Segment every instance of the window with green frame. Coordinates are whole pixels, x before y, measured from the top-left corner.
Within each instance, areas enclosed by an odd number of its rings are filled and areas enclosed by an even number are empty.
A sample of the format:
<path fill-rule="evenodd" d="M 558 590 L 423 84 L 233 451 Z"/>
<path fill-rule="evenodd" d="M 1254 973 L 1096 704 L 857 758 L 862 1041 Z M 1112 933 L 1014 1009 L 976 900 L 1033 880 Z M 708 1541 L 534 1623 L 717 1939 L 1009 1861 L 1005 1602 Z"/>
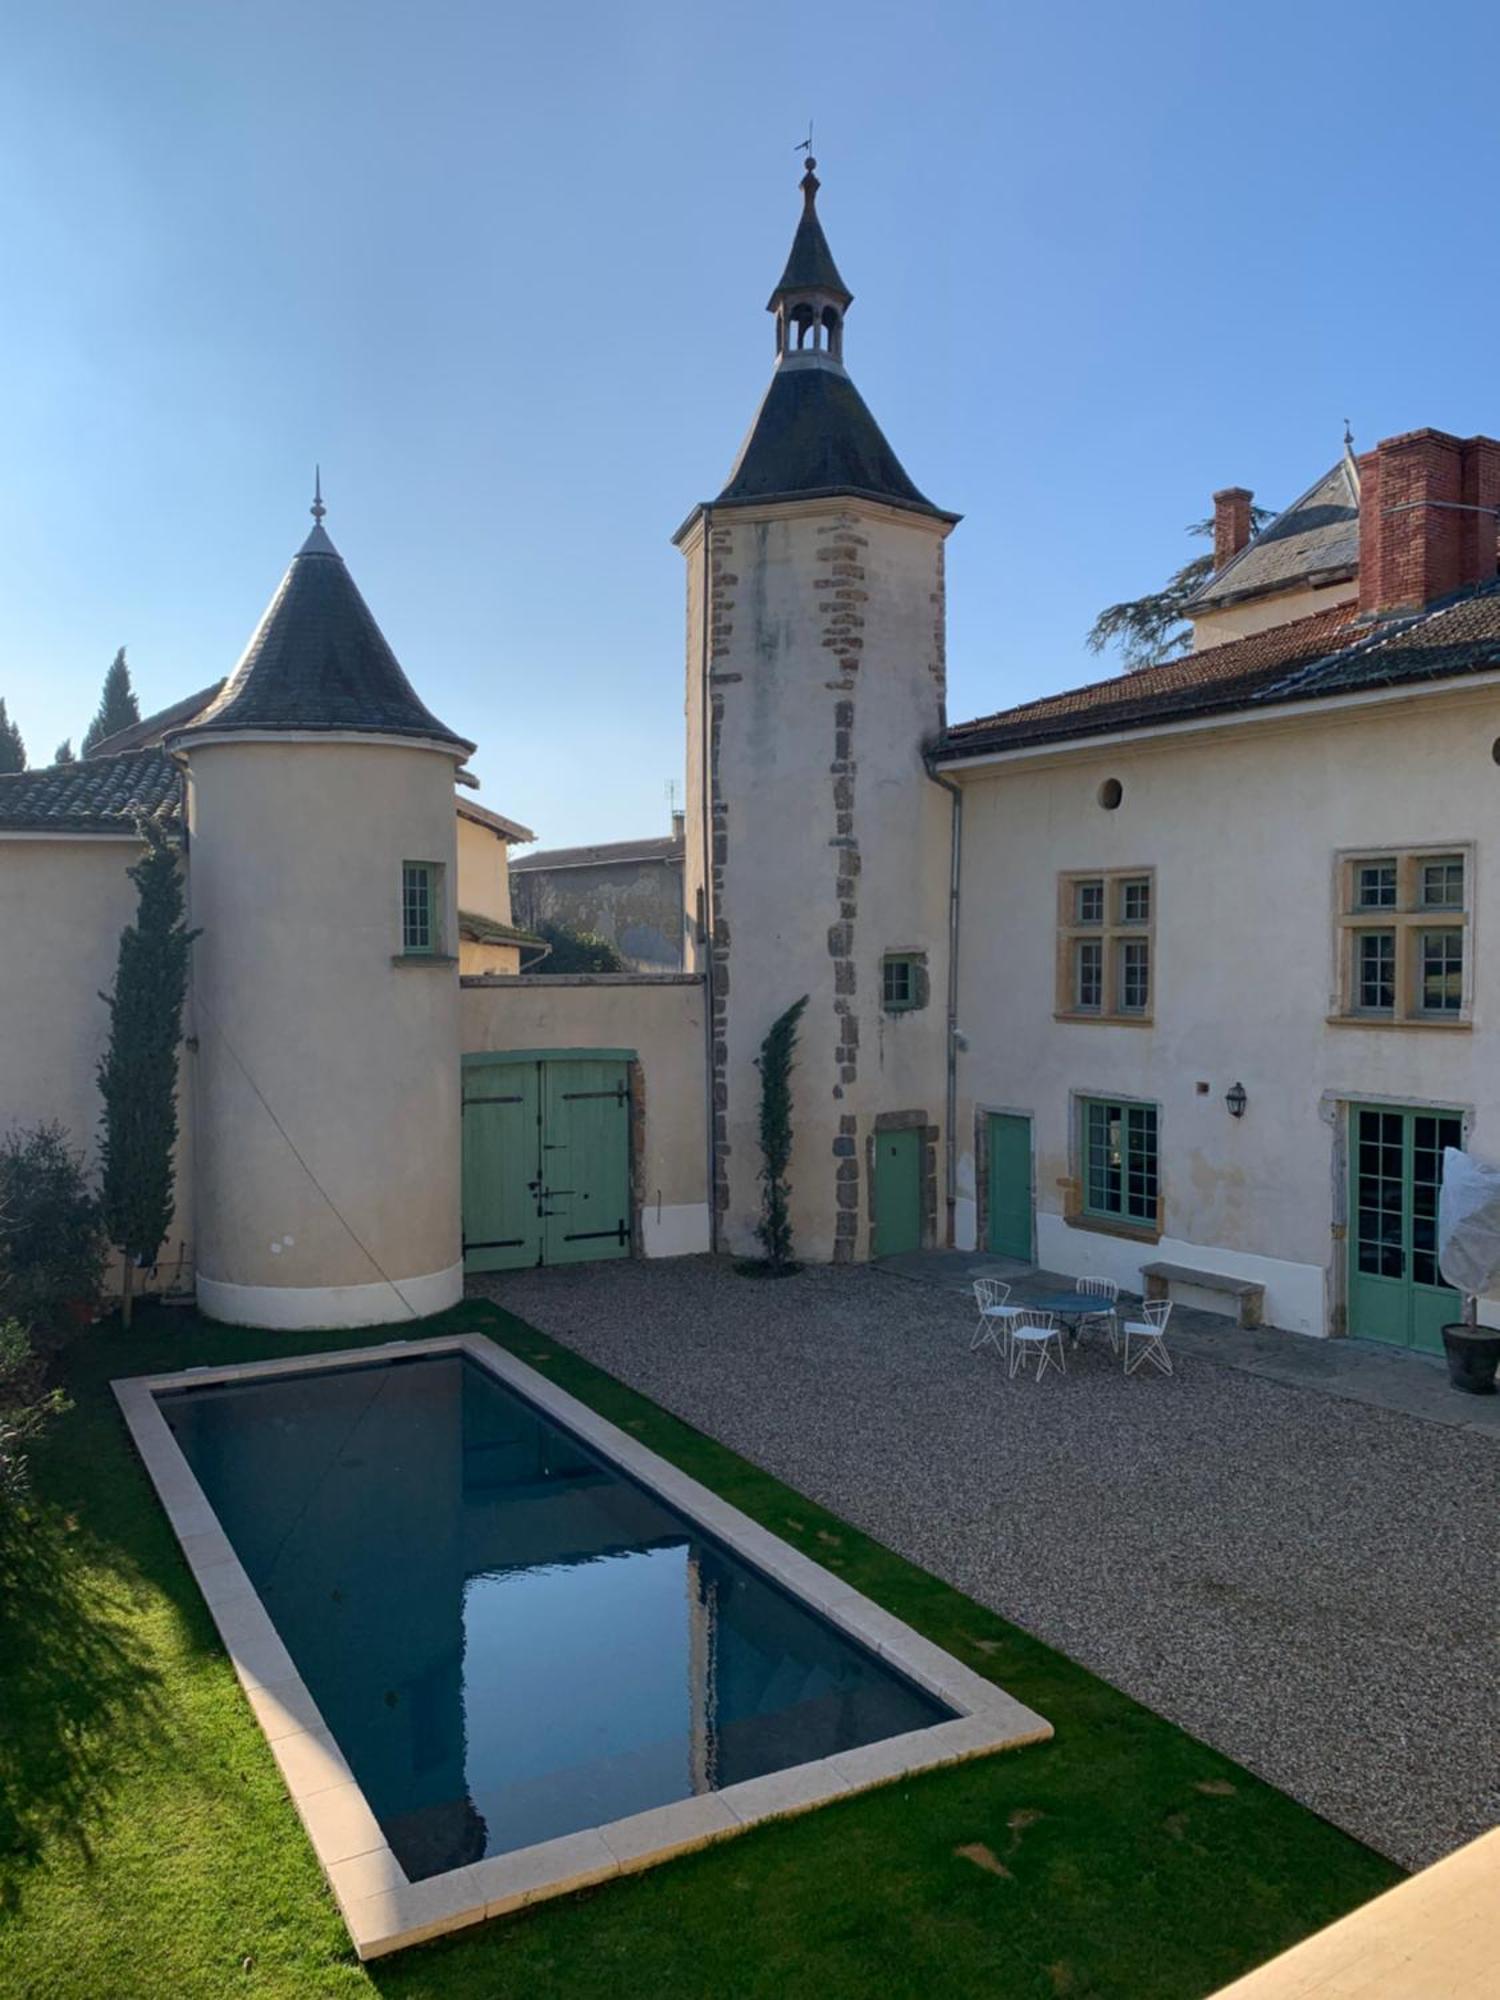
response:
<path fill-rule="evenodd" d="M 401 922 L 402 926 L 402 953 L 409 956 L 426 956 L 441 952 L 442 891 L 442 865 L 437 863 L 408 861 L 402 864 Z"/>
<path fill-rule="evenodd" d="M 919 961 L 914 954 L 887 954 L 882 961 L 882 1006 L 886 1012 L 911 1011 L 921 1004 Z"/>
<path fill-rule="evenodd" d="M 1087 1215 L 1139 1226 L 1155 1226 L 1158 1214 L 1158 1176 L 1157 1109 L 1156 1105 L 1084 1098 L 1081 1102 L 1082 1206 Z"/>

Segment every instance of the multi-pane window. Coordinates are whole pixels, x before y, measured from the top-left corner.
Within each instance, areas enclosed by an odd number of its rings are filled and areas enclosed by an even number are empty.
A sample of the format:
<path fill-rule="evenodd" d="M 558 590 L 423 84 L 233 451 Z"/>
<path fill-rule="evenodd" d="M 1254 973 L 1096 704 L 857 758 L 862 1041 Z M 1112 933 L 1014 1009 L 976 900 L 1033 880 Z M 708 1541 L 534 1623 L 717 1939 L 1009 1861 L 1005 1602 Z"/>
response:
<path fill-rule="evenodd" d="M 1389 1012 L 1395 1005 L 1395 932 L 1387 930 L 1359 932 L 1357 936 L 1358 966 L 1358 1004 L 1362 1011 Z"/>
<path fill-rule="evenodd" d="M 439 952 L 441 923 L 440 864 L 407 861 L 402 866 L 402 952 L 407 955 L 430 955 Z"/>
<path fill-rule="evenodd" d="M 1082 1193 L 1084 1213 L 1146 1227 L 1154 1226 L 1158 1219 L 1158 1176 L 1157 1107 L 1147 1104 L 1084 1099 L 1081 1108 Z"/>
<path fill-rule="evenodd" d="M 1357 906 L 1362 909 L 1394 908 L 1397 900 L 1397 865 L 1394 859 L 1380 859 L 1356 864 L 1355 873 Z"/>
<path fill-rule="evenodd" d="M 887 954 L 882 961 L 882 1005 L 886 1012 L 910 1011 L 925 1003 L 921 962 L 916 954 Z"/>
<path fill-rule="evenodd" d="M 1087 878 L 1074 881 L 1074 922 L 1080 925 L 1099 925 L 1103 923 L 1104 909 L 1104 883 L 1102 878 Z"/>
<path fill-rule="evenodd" d="M 1103 1006 L 1103 966 L 1104 946 L 1101 938 L 1084 938 L 1075 940 L 1073 947 L 1074 968 L 1073 1005 L 1077 1012 L 1098 1013 Z"/>
<path fill-rule="evenodd" d="M 1463 933 L 1458 929 L 1424 930 L 1421 934 L 1421 977 L 1420 1006 L 1423 1013 L 1456 1015 L 1461 1012 L 1463 997 Z"/>
<path fill-rule="evenodd" d="M 1154 932 L 1154 878 L 1148 871 L 1118 871 L 1064 875 L 1059 878 L 1056 1010 L 1061 1018 L 1141 1022 L 1150 1018 L 1153 997 L 1151 967 Z"/>
<path fill-rule="evenodd" d="M 1122 880 L 1117 885 L 1120 924 L 1124 926 L 1144 928 L 1150 923 L 1150 896 L 1151 886 L 1149 877 L 1135 877 Z"/>
<path fill-rule="evenodd" d="M 1343 1017 L 1406 1024 L 1462 1021 L 1466 1016 L 1472 857 L 1468 851 L 1411 851 L 1347 858 L 1340 862 L 1340 943 L 1342 966 L 1341 1012 Z"/>
<path fill-rule="evenodd" d="M 1117 1006 L 1122 1013 L 1145 1014 L 1149 1006 L 1149 946 L 1146 940 L 1126 938 L 1118 943 L 1119 964 L 1116 991 Z"/>

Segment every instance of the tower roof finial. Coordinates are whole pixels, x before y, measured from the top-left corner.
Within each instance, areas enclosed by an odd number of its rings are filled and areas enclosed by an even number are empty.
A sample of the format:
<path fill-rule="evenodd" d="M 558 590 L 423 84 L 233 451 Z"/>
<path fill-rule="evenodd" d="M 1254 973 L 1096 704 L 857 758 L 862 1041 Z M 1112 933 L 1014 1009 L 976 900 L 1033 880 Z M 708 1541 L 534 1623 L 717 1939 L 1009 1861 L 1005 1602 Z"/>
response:
<path fill-rule="evenodd" d="M 784 297 L 800 292 L 815 292 L 846 309 L 853 298 L 837 269 L 816 211 L 815 200 L 820 184 L 815 172 L 816 162 L 812 154 L 812 126 L 810 120 L 808 137 L 794 149 L 806 153 L 804 174 L 800 183 L 805 203 L 785 269 L 767 307 L 774 312 Z"/>
<path fill-rule="evenodd" d="M 315 493 L 314 500 L 309 510 L 315 522 L 320 526 L 326 514 L 327 510 L 322 500 L 321 491 L 321 480 L 320 465 L 315 465 Z"/>

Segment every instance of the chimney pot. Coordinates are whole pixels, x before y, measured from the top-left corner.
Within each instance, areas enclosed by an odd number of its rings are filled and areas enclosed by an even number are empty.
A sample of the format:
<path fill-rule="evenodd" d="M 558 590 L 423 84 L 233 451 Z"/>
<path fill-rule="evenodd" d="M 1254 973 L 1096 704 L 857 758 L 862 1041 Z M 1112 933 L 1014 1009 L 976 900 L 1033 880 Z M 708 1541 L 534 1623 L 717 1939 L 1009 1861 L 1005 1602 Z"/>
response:
<path fill-rule="evenodd" d="M 1251 512 L 1253 492 L 1242 487 L 1229 487 L 1213 494 L 1214 516 L 1214 566 L 1217 573 L 1246 546 L 1251 538 Z"/>

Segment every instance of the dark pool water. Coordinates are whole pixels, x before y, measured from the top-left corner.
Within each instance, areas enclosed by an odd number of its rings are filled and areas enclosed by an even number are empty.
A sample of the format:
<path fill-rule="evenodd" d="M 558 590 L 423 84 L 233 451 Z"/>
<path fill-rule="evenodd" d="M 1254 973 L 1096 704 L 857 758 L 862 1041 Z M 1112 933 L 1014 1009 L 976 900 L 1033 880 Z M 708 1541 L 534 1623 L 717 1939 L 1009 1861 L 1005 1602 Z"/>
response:
<path fill-rule="evenodd" d="M 401 1862 L 413 1879 L 947 1719 L 953 1712 L 889 1669 L 467 1358 L 445 1354 L 162 1394 L 160 1407 Z"/>

